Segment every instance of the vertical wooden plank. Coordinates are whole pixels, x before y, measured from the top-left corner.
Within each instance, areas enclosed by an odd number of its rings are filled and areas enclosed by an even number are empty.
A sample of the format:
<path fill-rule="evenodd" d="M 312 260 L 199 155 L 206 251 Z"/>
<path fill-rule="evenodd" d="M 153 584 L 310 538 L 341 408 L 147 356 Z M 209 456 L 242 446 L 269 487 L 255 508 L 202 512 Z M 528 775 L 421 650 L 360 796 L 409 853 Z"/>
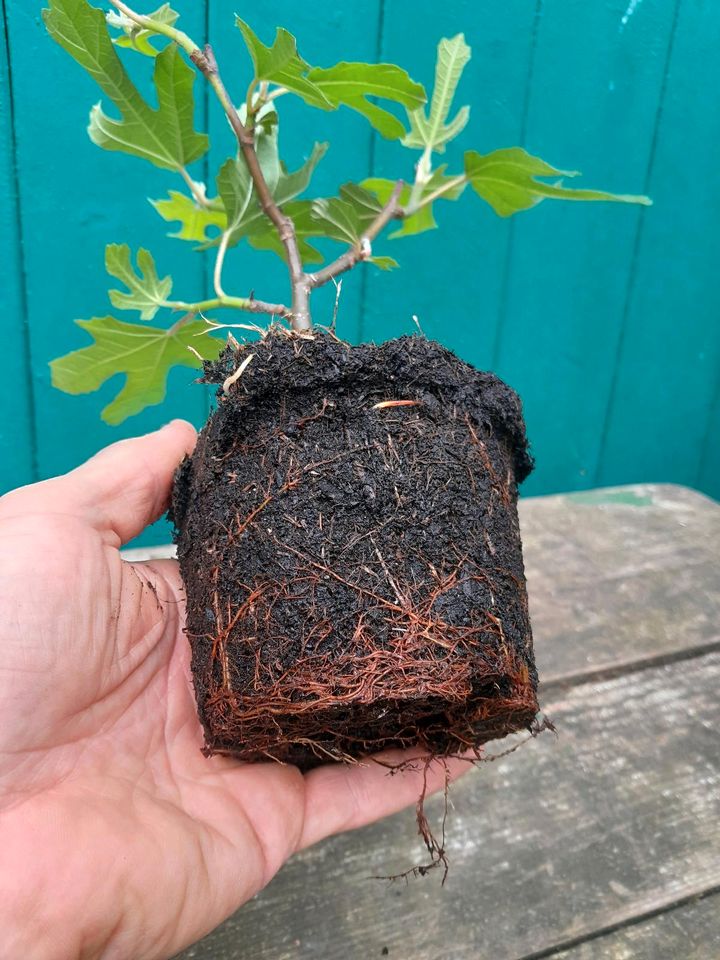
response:
<path fill-rule="evenodd" d="M 72 324 L 72 320 L 114 312 L 107 298 L 107 288 L 116 284 L 103 272 L 104 247 L 107 242 L 128 242 L 133 249 L 144 245 L 154 253 L 160 273 L 173 273 L 176 279 L 175 292 L 183 298 L 192 298 L 202 290 L 203 260 L 185 244 L 167 237 L 168 225 L 159 218 L 145 198 L 163 196 L 169 188 L 183 189 L 180 178 L 133 157 L 99 150 L 86 135 L 89 107 L 101 98 L 97 86 L 47 34 L 40 18 L 41 5 L 6 0 L 15 98 L 16 136 L 27 287 L 27 305 L 32 363 L 32 380 L 37 422 L 36 442 L 39 474 L 42 478 L 67 470 L 109 442 L 156 428 L 176 415 L 200 424 L 206 415 L 205 390 L 193 386 L 196 373 L 186 368 L 171 372 L 167 401 L 113 428 L 99 420 L 99 412 L 119 388 L 121 376 L 114 378 L 97 393 L 82 397 L 70 397 L 50 387 L 49 360 L 90 342 L 85 334 Z M 204 6 L 192 0 L 174 2 L 188 33 L 204 37 Z M 131 53 L 124 60 L 145 93 L 150 91 L 151 60 Z M 163 526 L 145 537 L 144 542 L 169 539 Z M 203 84 L 196 81 L 196 96 L 202 102 Z M 130 321 L 138 316 L 124 312 L 120 318 Z M 198 163 L 194 175 L 201 179 L 202 163 Z M 116 111 L 111 103 L 104 104 L 111 114 Z"/>
<path fill-rule="evenodd" d="M 600 437 L 610 387 L 639 209 L 611 204 L 547 203 L 535 210 L 517 215 L 496 368 L 522 395 L 538 468 L 523 490 L 528 494 L 580 488 L 593 484 Z M 586 184 L 623 192 L 641 192 L 645 180 L 676 0 L 626 4 L 625 0 L 597 3 L 569 0 L 543 4 L 527 125 L 526 148 L 562 168 L 582 170 Z"/>
<path fill-rule="evenodd" d="M 597 473 L 598 483 L 649 479 L 694 484 L 697 478 L 720 366 L 720 292 L 716 280 L 720 251 L 720 191 L 717 184 L 717 145 L 720 140 L 720 120 L 714 92 L 720 89 L 720 19 L 716 5 L 699 0 L 684 0 L 680 7 L 649 187 L 657 205 L 644 218 L 637 242 L 637 259 L 628 298 L 626 326 L 609 410 L 602 462 Z M 712 489 L 718 492 L 716 472 Z"/>
<path fill-rule="evenodd" d="M 697 487 L 714 498 L 720 500 L 720 368 L 716 372 L 716 384 L 714 401 L 708 413 L 708 418 L 697 481 Z"/>
<path fill-rule="evenodd" d="M 411 318 L 416 313 L 427 336 L 438 338 L 465 359 L 482 367 L 490 367 L 502 288 L 502 269 L 509 236 L 508 222 L 499 220 L 476 198 L 468 195 L 457 205 L 448 202 L 435 204 L 440 231 L 377 244 L 378 250 L 398 258 L 400 269 L 386 274 L 368 266 L 362 338 L 380 340 L 416 331 Z M 462 171 L 462 150 L 472 147 L 484 152 L 516 143 L 520 137 L 524 104 L 528 85 L 536 2 L 509 0 L 500 6 L 487 0 L 438 4 L 430 0 L 395 0 L 387 4 L 381 58 L 401 64 L 431 92 L 438 39 L 463 32 L 473 52 L 459 89 L 457 102 L 472 104 L 470 121 L 458 144 L 451 144 L 444 156 L 435 161 L 448 162 L 450 171 Z M 385 177 L 412 179 L 419 154 L 378 139 L 374 174 Z"/>
<path fill-rule="evenodd" d="M 100 150 L 89 141 L 85 129 L 90 106 L 99 99 L 99 90 L 79 66 L 48 37 L 40 18 L 39 6 L 8 0 L 10 37 L 15 84 L 18 163 L 21 172 L 20 201 L 25 234 L 28 306 L 33 356 L 33 377 L 38 418 L 38 455 L 41 475 L 62 471 L 107 442 L 151 428 L 177 414 L 197 419 L 205 402 L 182 386 L 195 375 L 187 370 L 176 377 L 165 405 L 152 408 L 115 429 L 100 423 L 98 413 L 118 386 L 118 380 L 86 398 L 69 397 L 50 388 L 47 362 L 59 354 L 88 343 L 86 336 L 72 325 L 71 320 L 111 312 L 106 290 L 117 283 L 105 275 L 103 261 L 106 242 L 127 242 L 133 247 L 146 246 L 154 253 L 160 270 L 176 274 L 176 292 L 191 295 L 200 290 L 201 260 L 183 244 L 166 238 L 167 225 L 157 217 L 145 198 L 162 196 L 168 188 L 182 188 L 179 178 L 132 157 Z M 202 8 L 189 0 L 177 3 L 189 33 L 202 33 Z M 126 61 L 139 82 L 152 67 L 148 59 L 129 55 Z M 51 91 L 62 91 L 49 110 L 46 106 Z M 131 321 L 136 316 L 126 312 L 121 318 Z"/>
<path fill-rule="evenodd" d="M 300 53 L 311 65 L 326 66 L 340 60 L 375 60 L 377 55 L 377 37 L 380 13 L 380 0 L 368 0 L 359 8 L 351 4 L 339 4 L 333 0 L 318 0 L 312 5 L 262 0 L 242 14 L 264 43 L 271 43 L 278 25 L 290 30 L 297 38 Z M 307 195 L 322 196 L 335 194 L 342 183 L 351 180 L 357 181 L 367 176 L 373 134 L 365 119 L 346 109 L 327 113 L 307 107 L 294 96 L 285 96 L 277 101 L 280 124 L 280 151 L 290 170 L 299 167 L 309 154 L 314 142 L 330 141 L 330 149 L 318 167 Z M 289 301 L 287 271 L 280 259 L 240 244 L 227 258 L 227 287 L 243 295 L 253 288 L 260 299 Z M 241 35 L 234 25 L 234 9 L 219 0 L 209 0 L 209 36 L 228 87 L 238 97 L 243 98 L 250 78 L 250 63 Z M 339 334 L 348 341 L 358 338 L 361 283 L 358 270 L 343 283 L 338 322 Z M 210 129 L 213 145 L 211 153 L 211 183 L 218 167 L 235 149 L 232 135 L 218 105 L 210 100 Z M 328 324 L 331 320 L 335 293 L 331 284 L 313 294 L 313 314 L 316 322 Z M 342 249 L 337 244 L 324 246 L 325 251 L 334 256 Z"/>
<path fill-rule="evenodd" d="M 22 240 L 18 213 L 13 121 L 12 80 L 10 75 L 5 0 L 2 0 L 0 12 L 0 194 L 5 200 L 0 205 L 0 260 L 4 267 L 0 294 L 1 298 L 0 309 L 3 319 L 3 351 L 6 359 L 0 384 L 0 405 L 5 413 L 0 420 L 0 494 L 34 479 L 32 414 L 28 349 L 23 281 Z"/>

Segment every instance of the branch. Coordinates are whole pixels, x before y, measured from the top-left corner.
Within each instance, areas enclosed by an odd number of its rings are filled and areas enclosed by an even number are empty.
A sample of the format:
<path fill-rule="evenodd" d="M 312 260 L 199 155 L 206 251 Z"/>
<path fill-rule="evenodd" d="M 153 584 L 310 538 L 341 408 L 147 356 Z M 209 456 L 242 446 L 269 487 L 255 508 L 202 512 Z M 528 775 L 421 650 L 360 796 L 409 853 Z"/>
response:
<path fill-rule="evenodd" d="M 147 16 L 136 13 L 121 0 L 109 0 L 120 12 L 143 28 L 167 37 L 176 43 L 190 55 L 198 48 L 192 39 L 182 31 Z"/>
<path fill-rule="evenodd" d="M 227 298 L 222 286 L 222 273 L 225 255 L 227 251 L 229 241 L 231 234 L 231 230 L 225 230 L 222 235 L 217 254 L 214 268 L 213 279 L 214 290 L 219 298 Z"/>
<path fill-rule="evenodd" d="M 269 303 L 264 301 L 257 300 L 253 297 L 245 298 L 226 296 L 217 297 L 195 302 L 177 301 L 167 301 L 162 305 L 173 310 L 181 310 L 187 313 L 198 314 L 209 310 L 225 308 L 238 309 L 246 312 L 276 316 L 292 320 L 293 316 L 293 311 L 285 305 Z"/>
<path fill-rule="evenodd" d="M 237 111 L 223 84 L 212 49 L 208 44 L 202 49 L 186 34 L 172 27 L 136 13 L 120 0 L 110 0 L 114 6 L 132 20 L 144 28 L 168 37 L 186 51 L 192 61 L 211 85 L 227 116 L 252 179 L 262 210 L 275 226 L 286 253 L 290 274 L 292 293 L 292 325 L 296 331 L 311 329 L 308 280 L 304 272 L 293 221 L 283 213 L 277 205 L 266 182 L 255 151 L 254 132 L 243 124 Z"/>
<path fill-rule="evenodd" d="M 300 254 L 293 221 L 280 210 L 273 197 L 262 172 L 255 148 L 253 131 L 245 127 L 222 82 L 211 47 L 207 44 L 203 51 L 195 50 L 191 55 L 191 59 L 212 85 L 225 111 L 235 135 L 255 188 L 261 208 L 275 226 L 286 253 L 290 274 L 292 293 L 293 328 L 298 331 L 311 329 L 309 309 L 309 292 Z"/>
<path fill-rule="evenodd" d="M 387 202 L 376 218 L 365 231 L 358 241 L 343 254 L 323 269 L 313 274 L 308 275 L 309 286 L 313 289 L 322 286 L 340 275 L 354 268 L 359 262 L 369 259 L 372 255 L 372 242 L 393 219 L 402 219 L 405 215 L 403 208 L 399 206 L 398 201 L 404 187 L 404 181 L 398 180 Z"/>

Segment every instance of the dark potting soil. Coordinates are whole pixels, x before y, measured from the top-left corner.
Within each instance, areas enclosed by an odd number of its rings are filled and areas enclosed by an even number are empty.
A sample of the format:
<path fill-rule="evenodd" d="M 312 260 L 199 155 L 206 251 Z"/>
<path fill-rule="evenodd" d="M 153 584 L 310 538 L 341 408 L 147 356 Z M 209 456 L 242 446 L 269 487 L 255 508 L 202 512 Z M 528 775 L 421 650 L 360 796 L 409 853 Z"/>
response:
<path fill-rule="evenodd" d="M 351 346 L 324 332 L 307 339 L 276 329 L 259 342 L 225 349 L 218 362 L 206 364 L 205 380 L 222 385 L 252 353 L 239 378 L 218 391 L 218 407 L 200 435 L 196 451 L 178 470 L 172 507 L 180 563 L 187 594 L 187 625 L 196 695 L 208 750 L 251 760 L 273 758 L 309 767 L 323 761 L 353 758 L 389 747 L 419 745 L 434 755 L 451 755 L 534 724 L 537 686 L 517 515 L 517 486 L 532 469 L 518 395 L 492 374 L 477 371 L 437 343 L 415 335 L 376 345 Z"/>

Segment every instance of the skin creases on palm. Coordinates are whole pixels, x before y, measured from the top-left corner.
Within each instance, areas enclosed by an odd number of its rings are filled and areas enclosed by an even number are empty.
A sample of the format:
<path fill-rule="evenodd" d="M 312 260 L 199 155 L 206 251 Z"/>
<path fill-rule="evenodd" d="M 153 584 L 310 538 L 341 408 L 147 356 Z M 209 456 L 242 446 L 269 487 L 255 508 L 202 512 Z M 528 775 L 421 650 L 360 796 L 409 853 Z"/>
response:
<path fill-rule="evenodd" d="M 196 442 L 192 426 L 176 420 L 155 434 L 114 444 L 70 474 L 12 492 L 0 500 L 0 955 L 44 957 L 167 957 L 209 931 L 266 884 L 290 854 L 330 834 L 357 827 L 416 801 L 422 788 L 422 763 L 390 778 L 385 767 L 372 763 L 321 767 L 303 776 L 296 768 L 273 763 L 244 765 L 221 757 L 205 758 L 190 680 L 189 649 L 183 635 L 183 590 L 175 561 L 123 562 L 118 548 L 160 516 L 166 506 L 175 467 Z M 445 764 L 437 763 L 428 772 L 429 791 L 445 784 Z M 453 760 L 448 765 L 453 776 L 467 765 Z M 398 752 L 384 761 L 409 759 Z"/>

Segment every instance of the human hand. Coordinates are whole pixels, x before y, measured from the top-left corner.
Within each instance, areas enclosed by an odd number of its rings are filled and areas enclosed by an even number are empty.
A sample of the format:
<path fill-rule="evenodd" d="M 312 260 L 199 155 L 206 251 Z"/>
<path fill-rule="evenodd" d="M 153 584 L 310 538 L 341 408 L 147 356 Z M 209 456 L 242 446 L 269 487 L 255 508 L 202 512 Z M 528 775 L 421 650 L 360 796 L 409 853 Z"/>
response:
<path fill-rule="evenodd" d="M 174 469 L 196 441 L 192 426 L 177 420 L 157 433 L 114 444 L 68 475 L 17 490 L 0 499 L 0 957 L 38 960 L 103 957 L 117 960 L 167 957 L 204 935 L 264 886 L 291 854 L 329 835 L 360 826 L 416 801 L 422 789 L 423 771 L 411 767 L 391 777 L 377 764 L 325 766 L 303 775 L 297 768 L 273 763 L 245 765 L 220 757 L 205 758 L 191 685 L 188 644 L 183 634 L 184 595 L 176 561 L 125 562 L 118 550 L 166 509 Z M 445 765 L 433 764 L 427 772 L 428 792 L 445 784 Z M 400 762 L 410 755 L 397 752 L 383 755 L 386 762 Z M 451 761 L 448 770 L 456 775 L 462 763 Z"/>

